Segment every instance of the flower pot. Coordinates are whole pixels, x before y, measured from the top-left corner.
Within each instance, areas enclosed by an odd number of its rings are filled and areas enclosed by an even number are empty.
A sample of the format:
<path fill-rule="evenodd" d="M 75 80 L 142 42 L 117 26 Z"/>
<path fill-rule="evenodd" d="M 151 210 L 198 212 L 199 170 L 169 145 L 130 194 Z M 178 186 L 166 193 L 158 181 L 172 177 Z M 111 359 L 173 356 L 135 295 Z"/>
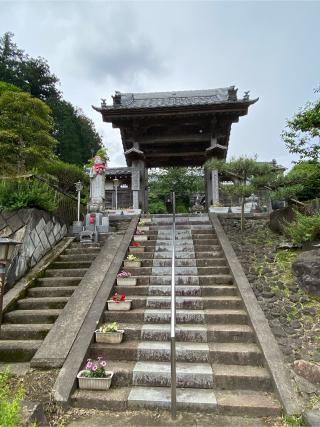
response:
<path fill-rule="evenodd" d="M 235 207 L 231 207 L 232 214 L 233 213 L 241 213 L 241 206 L 233 206 Z M 250 213 L 251 211 L 251 209 L 250 208 L 246 208 L 245 206 L 244 211 L 244 213 Z"/>
<path fill-rule="evenodd" d="M 144 247 L 140 246 L 141 247 L 130 246 L 129 249 L 129 253 L 143 253 L 144 251 Z"/>
<path fill-rule="evenodd" d="M 128 300 L 117 302 L 116 302 L 112 300 L 109 300 L 107 301 L 108 305 L 108 310 L 111 311 L 128 311 L 132 308 L 131 307 L 132 300 Z"/>
<path fill-rule="evenodd" d="M 124 268 L 140 268 L 141 266 L 141 261 L 129 261 L 125 260 L 124 263 Z"/>
<path fill-rule="evenodd" d="M 149 231 L 149 226 L 139 226 L 138 224 L 137 229 L 139 231 Z"/>
<path fill-rule="evenodd" d="M 147 241 L 148 240 L 148 236 L 146 235 L 134 235 L 134 241 L 139 242 Z"/>
<path fill-rule="evenodd" d="M 81 370 L 77 375 L 79 387 L 80 389 L 101 390 L 106 390 L 110 388 L 112 380 L 114 373 L 111 371 L 104 370 L 107 376 L 106 378 L 92 378 L 84 377 L 82 376 L 85 371 Z"/>
<path fill-rule="evenodd" d="M 124 330 L 118 330 L 114 332 L 101 332 L 97 329 L 95 332 L 95 338 L 97 343 L 104 343 L 117 344 L 121 343 L 123 338 Z"/>
<path fill-rule="evenodd" d="M 136 286 L 137 280 L 138 279 L 134 278 L 129 277 L 127 278 L 117 278 L 117 285 L 120 286 Z"/>

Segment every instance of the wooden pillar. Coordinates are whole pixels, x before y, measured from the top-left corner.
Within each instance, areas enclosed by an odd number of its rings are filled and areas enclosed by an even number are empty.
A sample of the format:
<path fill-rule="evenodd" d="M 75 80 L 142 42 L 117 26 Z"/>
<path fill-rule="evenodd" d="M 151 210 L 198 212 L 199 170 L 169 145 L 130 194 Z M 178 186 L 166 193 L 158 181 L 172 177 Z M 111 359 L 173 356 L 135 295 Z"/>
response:
<path fill-rule="evenodd" d="M 147 174 L 144 160 L 138 159 L 132 161 L 132 180 L 133 202 L 133 208 L 138 209 L 142 209 L 143 212 L 146 212 L 146 197 L 147 199 L 146 191 L 147 187 L 146 178 Z"/>

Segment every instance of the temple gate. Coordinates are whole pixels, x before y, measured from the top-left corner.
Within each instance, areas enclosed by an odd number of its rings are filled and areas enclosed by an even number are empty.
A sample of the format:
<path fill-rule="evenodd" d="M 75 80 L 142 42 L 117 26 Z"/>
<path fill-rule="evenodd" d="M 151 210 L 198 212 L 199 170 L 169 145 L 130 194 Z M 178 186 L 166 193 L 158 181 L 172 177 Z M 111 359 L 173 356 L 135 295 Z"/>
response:
<path fill-rule="evenodd" d="M 131 169 L 131 179 L 132 203 L 134 208 L 141 208 L 145 213 L 148 209 L 148 168 L 180 166 L 202 166 L 210 158 L 226 159 L 232 122 L 238 122 L 239 117 L 247 114 L 249 106 L 255 103 L 257 99 L 249 100 L 249 92 L 245 92 L 242 100 L 237 98 L 237 89 L 233 86 L 225 88 L 206 90 L 148 93 L 125 93 L 115 92 L 113 99 L 113 105 L 107 105 L 104 99 L 100 107 L 92 107 L 102 114 L 103 121 L 111 123 L 113 127 L 120 129 L 124 152 L 127 164 Z M 208 206 L 219 201 L 219 180 L 217 171 L 205 171 L 206 202 Z"/>

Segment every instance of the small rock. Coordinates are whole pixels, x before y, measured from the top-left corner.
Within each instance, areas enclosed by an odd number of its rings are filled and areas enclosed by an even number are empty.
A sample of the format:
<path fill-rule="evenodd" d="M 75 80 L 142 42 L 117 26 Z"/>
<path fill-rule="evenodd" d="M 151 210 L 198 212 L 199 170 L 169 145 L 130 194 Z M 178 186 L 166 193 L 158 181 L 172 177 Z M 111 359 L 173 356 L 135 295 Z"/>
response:
<path fill-rule="evenodd" d="M 276 246 L 276 250 L 296 249 L 302 248 L 302 246 L 301 244 L 297 244 L 290 242 L 281 242 Z"/>
<path fill-rule="evenodd" d="M 320 365 L 315 363 L 309 362 L 305 360 L 296 360 L 293 364 L 293 368 L 295 372 L 295 373 L 309 381 L 313 384 L 320 384 Z"/>
<path fill-rule="evenodd" d="M 295 320 L 296 321 L 291 322 L 291 327 L 295 329 L 300 329 L 301 327 L 301 323 L 299 321 Z"/>
<path fill-rule="evenodd" d="M 302 312 L 304 312 L 302 313 L 306 315 L 310 315 L 312 316 L 316 314 L 316 309 L 312 307 L 305 307 L 306 308 L 303 308 Z"/>
<path fill-rule="evenodd" d="M 286 335 L 286 334 L 282 327 L 280 326 L 275 326 L 271 328 L 271 329 L 273 333 L 276 337 L 285 337 Z"/>
<path fill-rule="evenodd" d="M 318 391 L 318 387 L 311 383 L 311 382 L 300 376 L 295 374 L 294 377 L 294 379 L 297 384 L 299 389 L 303 392 L 309 394 L 317 393 Z"/>

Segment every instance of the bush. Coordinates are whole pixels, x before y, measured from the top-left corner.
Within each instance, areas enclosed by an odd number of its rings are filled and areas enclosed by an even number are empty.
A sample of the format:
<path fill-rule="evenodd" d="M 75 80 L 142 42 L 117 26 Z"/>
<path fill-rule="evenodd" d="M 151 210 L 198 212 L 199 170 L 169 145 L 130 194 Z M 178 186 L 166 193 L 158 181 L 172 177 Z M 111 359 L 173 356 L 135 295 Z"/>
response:
<path fill-rule="evenodd" d="M 55 201 L 54 192 L 47 184 L 33 180 L 3 180 L 0 184 L 0 210 L 4 209 L 13 210 L 24 208 L 36 208 L 45 210 L 52 213 L 57 207 L 57 205 Z"/>
<path fill-rule="evenodd" d="M 0 371 L 0 427 L 16 427 L 20 425 L 21 421 L 21 402 L 24 396 L 24 390 L 22 386 L 20 386 L 15 390 L 11 390 L 9 386 L 9 382 L 11 377 L 9 370 Z"/>
<path fill-rule="evenodd" d="M 301 244 L 306 242 L 315 240 L 320 233 L 320 214 L 312 215 L 312 216 L 304 214 L 298 211 L 295 211 L 295 219 L 291 222 L 286 224 L 284 228 L 285 235 L 289 237 L 293 241 L 296 243 Z"/>
<path fill-rule="evenodd" d="M 76 193 L 75 183 L 81 180 L 84 185 L 84 189 L 86 191 L 89 184 L 89 178 L 79 166 L 61 161 L 62 160 L 57 160 L 52 162 L 48 165 L 47 172 L 51 177 L 51 178 L 61 191 L 75 195 Z"/>
<path fill-rule="evenodd" d="M 167 213 L 167 210 L 165 204 L 162 200 L 157 200 L 159 201 L 149 201 L 149 205 L 148 212 L 151 214 L 163 214 Z"/>

